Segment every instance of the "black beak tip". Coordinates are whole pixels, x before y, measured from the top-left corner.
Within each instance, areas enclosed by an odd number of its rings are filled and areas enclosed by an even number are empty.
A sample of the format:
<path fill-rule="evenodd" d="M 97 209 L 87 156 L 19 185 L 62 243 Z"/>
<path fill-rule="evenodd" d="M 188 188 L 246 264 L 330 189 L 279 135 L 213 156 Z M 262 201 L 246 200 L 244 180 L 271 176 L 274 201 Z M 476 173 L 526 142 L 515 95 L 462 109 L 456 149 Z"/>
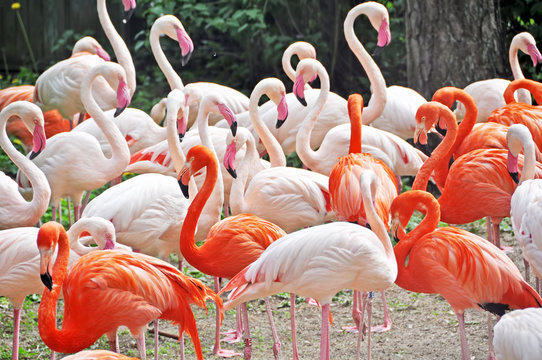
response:
<path fill-rule="evenodd" d="M 189 53 L 183 56 L 182 57 L 181 61 L 181 65 L 184 67 L 189 61 L 191 57 L 192 53 L 192 51 L 189 51 L 191 52 L 187 52 Z"/>
<path fill-rule="evenodd" d="M 304 98 L 299 97 L 296 93 L 296 97 L 299 102 L 304 106 L 306 107 L 307 105 L 306 99 Z"/>
<path fill-rule="evenodd" d="M 124 19 L 126 22 L 130 20 L 135 11 L 135 7 L 130 9 L 126 12 L 126 18 Z"/>
<path fill-rule="evenodd" d="M 374 50 L 372 54 L 373 57 L 375 57 L 379 56 L 382 52 L 383 47 L 377 46 Z"/>
<path fill-rule="evenodd" d="M 40 274 L 41 280 L 44 285 L 50 290 L 48 291 L 52 291 L 52 287 L 53 283 L 52 282 L 52 278 L 48 271 L 44 274 Z"/>
<path fill-rule="evenodd" d="M 178 134 L 179 142 L 182 142 L 185 134 L 184 133 L 180 133 Z"/>
<path fill-rule="evenodd" d="M 276 125 L 276 129 L 279 129 L 284 123 L 286 119 L 280 120 L 282 119 L 277 119 Z"/>
<path fill-rule="evenodd" d="M 231 132 L 233 136 L 236 136 L 237 127 L 238 127 L 237 123 L 235 120 L 230 127 Z"/>
<path fill-rule="evenodd" d="M 31 151 L 29 156 L 29 160 L 30 158 L 31 160 L 38 156 L 40 152 L 41 151 L 35 152 Z"/>
<path fill-rule="evenodd" d="M 237 178 L 237 174 L 235 169 L 232 169 L 228 167 L 227 170 L 230 175 L 235 179 Z"/>
<path fill-rule="evenodd" d="M 186 199 L 190 198 L 189 197 L 189 190 L 188 185 L 183 184 L 181 180 L 179 178 L 178 183 L 182 192 Z"/>
<path fill-rule="evenodd" d="M 122 107 L 117 107 L 115 111 L 114 115 L 115 119 L 117 117 L 125 110 L 126 106 Z"/>
<path fill-rule="evenodd" d="M 519 174 L 516 172 L 509 172 L 509 173 L 511 177 L 517 185 L 518 183 L 519 185 Z"/>

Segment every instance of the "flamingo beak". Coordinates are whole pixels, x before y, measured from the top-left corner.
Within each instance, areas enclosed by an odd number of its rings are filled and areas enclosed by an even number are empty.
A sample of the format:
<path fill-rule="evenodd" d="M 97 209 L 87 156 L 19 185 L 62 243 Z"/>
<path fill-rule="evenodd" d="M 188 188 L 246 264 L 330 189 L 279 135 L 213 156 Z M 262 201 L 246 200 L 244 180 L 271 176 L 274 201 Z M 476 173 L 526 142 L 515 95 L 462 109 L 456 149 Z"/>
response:
<path fill-rule="evenodd" d="M 179 185 L 182 192 L 186 199 L 190 198 L 189 197 L 189 185 L 188 187 L 190 173 L 189 168 L 186 164 L 185 166 L 181 171 L 178 180 Z"/>
<path fill-rule="evenodd" d="M 51 251 L 42 251 L 40 248 L 40 276 L 42 283 L 50 290 L 48 291 L 52 291 L 53 282 L 52 277 L 50 273 L 50 268 L 52 267 L 51 262 Z"/>
<path fill-rule="evenodd" d="M 284 94 L 283 94 L 277 108 L 278 114 L 278 116 L 276 124 L 276 129 L 279 129 L 283 124 L 286 120 L 288 116 L 288 109 L 286 99 Z"/>
<path fill-rule="evenodd" d="M 303 106 L 307 106 L 307 104 L 306 100 L 304 96 L 304 87 L 305 83 L 304 82 L 303 75 L 299 74 L 294 82 L 293 91 L 297 99 Z"/>

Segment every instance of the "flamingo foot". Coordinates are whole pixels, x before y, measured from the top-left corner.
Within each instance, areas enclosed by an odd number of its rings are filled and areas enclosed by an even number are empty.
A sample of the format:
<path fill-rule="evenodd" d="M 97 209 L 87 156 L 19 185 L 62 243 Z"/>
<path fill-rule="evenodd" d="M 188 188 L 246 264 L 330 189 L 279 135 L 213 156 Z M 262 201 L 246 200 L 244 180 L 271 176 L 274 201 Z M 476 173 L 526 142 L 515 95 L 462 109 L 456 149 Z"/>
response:
<path fill-rule="evenodd" d="M 307 304 L 315 306 L 319 306 L 318 302 L 312 298 L 307 298 L 306 300 Z"/>
<path fill-rule="evenodd" d="M 251 359 L 252 349 L 252 339 L 250 338 L 245 338 L 244 340 L 245 344 L 244 355 L 244 360 L 249 360 Z"/>
<path fill-rule="evenodd" d="M 279 359 L 280 352 L 281 348 L 281 344 L 276 342 L 273 346 L 273 351 L 274 357 L 275 359 Z"/>
<path fill-rule="evenodd" d="M 355 326 L 343 326 L 341 330 L 336 330 L 339 332 L 345 331 L 349 333 L 358 333 L 358 327 L 354 325 Z"/>
<path fill-rule="evenodd" d="M 509 254 L 513 252 L 514 251 L 513 247 L 507 246 L 500 246 L 500 248 L 505 254 Z"/>
<path fill-rule="evenodd" d="M 391 323 L 384 322 L 382 325 L 371 327 L 371 332 L 378 333 L 382 333 L 390 330 L 391 328 Z"/>
<path fill-rule="evenodd" d="M 244 354 L 238 353 L 232 350 L 224 349 L 218 348 L 220 349 L 216 349 L 213 351 L 214 355 L 218 356 L 219 357 L 228 358 L 237 356 L 241 356 Z"/>
<path fill-rule="evenodd" d="M 232 329 L 225 332 L 221 332 L 221 334 L 226 335 L 228 335 L 219 341 L 224 342 L 231 344 L 237 343 L 241 341 L 242 337 L 242 333 L 235 329 Z"/>

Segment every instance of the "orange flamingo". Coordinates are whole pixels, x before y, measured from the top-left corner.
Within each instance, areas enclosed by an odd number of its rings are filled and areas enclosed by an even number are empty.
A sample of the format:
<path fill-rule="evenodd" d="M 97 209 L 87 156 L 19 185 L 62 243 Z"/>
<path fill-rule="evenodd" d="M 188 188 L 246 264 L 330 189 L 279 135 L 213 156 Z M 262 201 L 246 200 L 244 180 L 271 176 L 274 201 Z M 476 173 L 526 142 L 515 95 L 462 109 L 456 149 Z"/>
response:
<path fill-rule="evenodd" d="M 461 103 L 464 110 L 464 117 L 458 127 L 458 132 L 453 146 L 448 153 L 445 158 L 449 158 L 453 153 L 453 158 L 456 159 L 462 155 L 477 149 L 507 149 L 506 135 L 509 127 L 510 126 L 492 122 L 488 123 L 476 123 L 477 115 L 478 111 L 473 97 L 464 90 L 453 87 L 443 87 L 435 92 L 432 100 L 437 101 L 451 108 L 455 101 Z M 434 177 L 435 181 L 440 188 L 444 187 L 449 167 L 447 163 L 442 162 L 436 167 Z M 537 161 L 542 160 L 542 154 L 538 148 L 534 148 Z M 445 124 L 436 124 L 441 127 Z"/>
<path fill-rule="evenodd" d="M 37 243 L 40 254 L 40 273 L 44 284 L 47 288 L 43 292 L 38 314 L 38 324 L 40 335 L 45 344 L 54 351 L 68 353 L 80 351 L 90 346 L 104 333 L 114 336 L 118 327 L 122 325 L 127 326 L 136 338 L 141 359 L 145 359 L 144 329 L 147 323 L 157 318 L 168 319 L 179 325 L 181 335 L 185 330 L 192 339 L 198 359 L 203 359 L 202 352 L 195 321 L 190 304 L 206 309 L 205 299 L 213 299 L 218 307 L 222 308 L 222 300 L 210 289 L 200 281 L 187 276 L 168 263 L 147 255 L 122 251 L 93 252 L 81 257 L 68 269 L 69 247 L 68 236 L 61 224 L 54 222 L 49 222 L 41 226 L 37 238 Z M 63 286 L 64 308 L 62 330 L 56 328 L 56 303 Z M 52 256 L 58 243 L 58 256 L 53 265 Z"/>
<path fill-rule="evenodd" d="M 542 123 L 539 121 L 542 116 L 542 107 L 530 105 L 523 103 L 515 102 L 514 95 L 515 91 L 521 88 L 526 89 L 531 92 L 537 102 L 542 101 L 542 84 L 533 80 L 525 79 L 519 79 L 511 82 L 506 89 L 504 93 L 504 97 L 506 105 L 492 112 L 488 118 L 488 122 L 494 122 L 509 126 L 513 124 L 519 123 L 528 127 L 538 148 L 542 150 Z"/>
<path fill-rule="evenodd" d="M 218 175 L 218 164 L 212 151 L 206 147 L 197 144 L 187 152 L 187 162 L 180 174 L 180 186 L 188 199 L 188 181 L 191 175 L 199 172 L 202 168 L 206 167 L 206 175 L 204 183 L 189 207 L 180 235 L 180 246 L 181 252 L 188 263 L 204 273 L 217 277 L 231 278 L 257 259 L 260 255 L 272 242 L 286 234 L 283 230 L 271 222 L 250 214 L 240 214 L 226 218 L 215 224 L 210 230 L 204 243 L 200 247 L 196 246 L 194 237 L 198 220 L 205 204 L 215 185 Z M 244 359 L 251 359 L 251 345 L 246 304 L 243 304 L 243 316 L 245 324 L 245 346 Z M 220 313 L 217 307 L 217 317 L 214 353 L 220 356 L 233 356 L 233 352 L 220 349 L 219 329 L 220 325 Z M 266 298 L 266 305 L 273 333 L 274 343 L 273 349 L 275 358 L 279 356 L 280 344 L 272 320 L 269 303 Z M 218 283 L 215 279 L 215 287 L 218 292 Z"/>
<path fill-rule="evenodd" d="M 517 186 L 516 181 L 510 176 L 507 166 L 507 157 L 508 151 L 503 149 L 479 149 L 470 152 L 456 159 L 450 168 L 439 202 L 443 221 L 453 224 L 462 224 L 471 222 L 487 216 L 491 218 L 493 230 L 489 231 L 488 237 L 498 246 L 500 245 L 499 232 L 499 224 L 502 218 L 510 216 L 510 205 L 511 197 Z M 449 152 L 455 141 L 457 134 L 457 124 L 454 116 L 450 109 L 439 103 L 434 101 L 421 105 L 416 115 L 417 125 L 415 135 L 415 142 L 426 143 L 428 131 L 439 118 L 445 121 L 447 129 L 447 133 L 444 139 L 431 156 L 423 165 L 416 177 L 412 186 L 412 190 L 425 190 L 431 174 L 437 165 L 449 162 Z M 542 178 L 542 164 L 535 163 L 535 159 L 526 153 L 525 160 L 525 169 L 535 172 L 535 178 Z M 518 168 L 523 170 L 524 160 L 523 155 L 518 155 Z M 465 199 L 469 199 L 466 207 Z"/>
<path fill-rule="evenodd" d="M 374 200 L 377 213 L 381 220 L 388 228 L 389 220 L 389 210 L 392 200 L 398 195 L 396 176 L 382 160 L 375 159 L 370 153 L 363 153 L 361 144 L 363 100 L 362 96 L 358 94 L 351 94 L 348 99 L 348 110 L 351 123 L 351 133 L 349 154 L 340 158 L 331 170 L 329 181 L 329 186 L 331 206 L 339 221 L 357 222 L 361 225 L 367 225 L 367 218 L 362 200 L 361 185 L 358 179 L 363 171 L 371 170 L 375 172 L 380 182 L 375 194 Z M 373 328 L 373 331 L 388 331 L 391 327 L 391 319 L 389 315 L 384 292 L 382 292 L 382 297 L 385 317 L 383 325 Z M 355 323 L 358 324 L 361 316 L 360 292 L 354 291 L 353 315 Z"/>
<path fill-rule="evenodd" d="M 533 307 L 542 307 L 542 300 L 535 290 L 525 282 L 516 266 L 500 249 L 479 236 L 455 227 L 445 227 L 437 228 L 440 218 L 439 204 L 433 196 L 425 191 L 415 190 L 401 194 L 393 201 L 391 209 L 392 221 L 392 231 L 398 242 L 394 249 L 398 267 L 397 285 L 409 291 L 440 294 L 450 303 L 458 319 L 463 360 L 469 360 L 470 356 L 464 328 L 464 311 L 469 308 L 482 309 L 499 316 L 503 315 L 506 310 Z M 415 209 L 421 211 L 427 215 L 416 228 L 406 235 L 404 229 Z M 494 359 L 492 343 L 492 327 L 490 315 L 488 314 L 490 359 Z"/>

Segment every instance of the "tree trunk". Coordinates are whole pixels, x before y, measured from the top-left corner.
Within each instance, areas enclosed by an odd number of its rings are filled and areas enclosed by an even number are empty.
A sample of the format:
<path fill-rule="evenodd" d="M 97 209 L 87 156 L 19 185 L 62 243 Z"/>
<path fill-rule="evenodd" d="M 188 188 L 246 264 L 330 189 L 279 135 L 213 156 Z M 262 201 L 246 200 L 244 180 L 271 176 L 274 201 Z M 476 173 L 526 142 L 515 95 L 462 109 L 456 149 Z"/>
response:
<path fill-rule="evenodd" d="M 446 86 L 454 86 L 462 88 L 474 81 L 498 77 L 509 77 L 508 52 L 504 42 L 503 30 L 500 25 L 500 12 L 498 0 L 461 0 L 457 1 L 441 0 L 406 0 L 406 11 L 405 16 L 408 84 L 429 100 L 437 89 Z"/>

